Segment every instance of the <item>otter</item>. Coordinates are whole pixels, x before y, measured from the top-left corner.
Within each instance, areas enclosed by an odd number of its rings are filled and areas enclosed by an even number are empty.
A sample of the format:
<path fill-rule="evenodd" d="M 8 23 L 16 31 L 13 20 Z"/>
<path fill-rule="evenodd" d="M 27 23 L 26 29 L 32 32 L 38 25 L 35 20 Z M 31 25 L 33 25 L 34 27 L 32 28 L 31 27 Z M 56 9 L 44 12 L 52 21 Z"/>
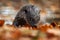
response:
<path fill-rule="evenodd" d="M 25 25 L 26 23 L 30 25 L 32 27 L 37 27 L 36 23 L 37 24 L 38 24 L 40 20 L 40 10 L 37 6 L 33 5 L 26 5 L 24 6 L 23 6 L 19 12 L 17 14 L 13 22 L 13 25 L 17 27 L 20 25 L 21 26 Z"/>

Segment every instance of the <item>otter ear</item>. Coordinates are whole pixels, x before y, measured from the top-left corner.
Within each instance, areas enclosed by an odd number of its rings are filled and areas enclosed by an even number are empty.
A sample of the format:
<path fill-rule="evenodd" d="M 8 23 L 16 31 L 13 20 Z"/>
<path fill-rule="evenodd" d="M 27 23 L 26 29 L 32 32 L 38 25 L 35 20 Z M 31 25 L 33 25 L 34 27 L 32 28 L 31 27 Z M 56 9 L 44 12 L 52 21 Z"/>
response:
<path fill-rule="evenodd" d="M 40 10 L 38 14 L 40 14 L 41 10 Z"/>

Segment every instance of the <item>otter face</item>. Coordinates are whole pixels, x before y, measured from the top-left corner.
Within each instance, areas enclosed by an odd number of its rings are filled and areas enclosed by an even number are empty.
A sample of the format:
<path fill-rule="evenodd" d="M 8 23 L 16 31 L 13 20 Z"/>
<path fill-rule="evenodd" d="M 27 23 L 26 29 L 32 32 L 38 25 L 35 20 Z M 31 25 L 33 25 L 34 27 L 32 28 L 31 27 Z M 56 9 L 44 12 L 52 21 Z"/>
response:
<path fill-rule="evenodd" d="M 26 24 L 27 23 L 33 27 L 34 27 L 38 26 L 36 25 L 40 20 L 40 16 L 39 12 L 40 12 L 39 8 L 33 5 L 27 5 L 23 7 L 22 8 L 17 14 L 13 23 L 13 25 L 17 26 Z"/>

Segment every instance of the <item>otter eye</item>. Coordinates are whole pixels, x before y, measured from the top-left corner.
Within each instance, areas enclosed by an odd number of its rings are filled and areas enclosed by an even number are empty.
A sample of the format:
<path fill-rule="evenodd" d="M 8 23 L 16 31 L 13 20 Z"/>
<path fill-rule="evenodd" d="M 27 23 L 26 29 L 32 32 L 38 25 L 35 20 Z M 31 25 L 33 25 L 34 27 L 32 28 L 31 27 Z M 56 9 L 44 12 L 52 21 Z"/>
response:
<path fill-rule="evenodd" d="M 34 7 L 33 5 L 32 7 Z"/>
<path fill-rule="evenodd" d="M 23 10 L 26 12 L 27 14 L 27 10 Z"/>

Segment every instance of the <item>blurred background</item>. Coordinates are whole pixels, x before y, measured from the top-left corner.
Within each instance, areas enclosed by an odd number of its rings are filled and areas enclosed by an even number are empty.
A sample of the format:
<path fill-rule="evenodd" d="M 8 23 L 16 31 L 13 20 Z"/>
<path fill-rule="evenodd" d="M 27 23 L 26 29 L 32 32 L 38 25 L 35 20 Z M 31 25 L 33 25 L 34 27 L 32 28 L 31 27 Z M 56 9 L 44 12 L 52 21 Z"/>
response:
<path fill-rule="evenodd" d="M 60 0 L 0 0 L 0 40 L 60 40 Z M 38 26 L 39 28 L 36 29 L 35 28 L 30 29 L 30 27 L 28 25 L 26 25 L 27 27 L 20 27 L 20 28 L 16 28 L 12 24 L 15 17 L 19 10 L 20 10 L 20 8 L 22 8 L 22 6 L 27 5 L 27 4 L 32 4 L 38 6 L 40 8 L 40 21 L 41 21 L 41 23 L 51 23 L 51 22 L 54 22 L 55 23 L 49 24 L 49 25 L 46 24 L 45 25 L 40 25 Z M 9 24 L 9 25 L 3 25 L 3 24 Z M 58 23 L 56 24 L 56 23 Z M 5 23 L 4 22 L 5 22 Z M 57 25 L 58 24 L 58 25 Z M 1 27 L 2 26 L 2 27 Z"/>
<path fill-rule="evenodd" d="M 58 0 L 0 0 L 0 21 L 1 19 L 5 20 L 5 24 L 12 24 L 13 21 L 17 13 L 23 5 L 30 4 L 36 5 L 36 6 L 40 7 L 41 13 L 40 11 L 40 15 L 41 19 L 40 17 L 41 20 L 40 21 L 44 23 L 50 23 L 54 21 L 58 24 L 60 24 L 60 1 Z"/>

